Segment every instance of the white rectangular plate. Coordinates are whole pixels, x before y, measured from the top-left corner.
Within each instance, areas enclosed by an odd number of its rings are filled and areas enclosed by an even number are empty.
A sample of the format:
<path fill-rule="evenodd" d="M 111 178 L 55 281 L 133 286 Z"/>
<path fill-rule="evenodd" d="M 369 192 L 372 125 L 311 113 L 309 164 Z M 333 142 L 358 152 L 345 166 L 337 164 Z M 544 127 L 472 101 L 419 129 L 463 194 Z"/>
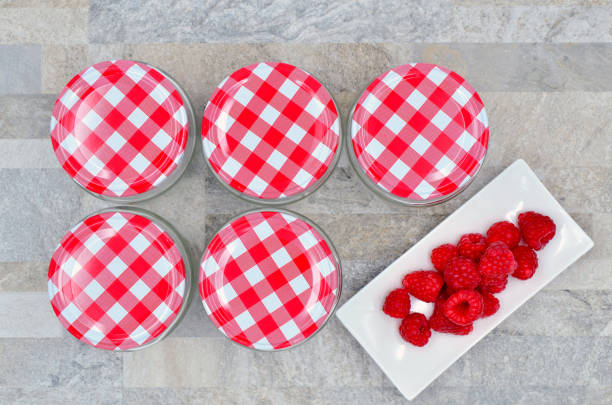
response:
<path fill-rule="evenodd" d="M 523 160 L 517 160 L 486 186 L 382 272 L 337 311 L 337 315 L 344 325 L 360 343 L 407 399 L 412 400 L 444 371 L 494 328 L 571 264 L 593 247 L 593 242 L 553 197 Z M 556 236 L 538 254 L 539 266 L 532 279 L 521 281 L 510 277 L 507 287 L 502 293 L 496 294 L 502 307 L 493 316 L 475 321 L 473 332 L 466 336 L 458 336 L 433 332 L 429 342 L 424 348 L 416 347 L 402 340 L 398 331 L 400 320 L 388 317 L 382 311 L 382 305 L 386 296 L 391 290 L 400 287 L 403 276 L 410 271 L 433 268 L 430 261 L 430 251 L 443 243 L 455 243 L 462 234 L 473 232 L 484 233 L 489 226 L 495 222 L 506 219 L 515 223 L 518 213 L 531 210 L 550 216 L 558 226 Z M 431 314 L 431 304 L 413 301 L 412 310 Z"/>

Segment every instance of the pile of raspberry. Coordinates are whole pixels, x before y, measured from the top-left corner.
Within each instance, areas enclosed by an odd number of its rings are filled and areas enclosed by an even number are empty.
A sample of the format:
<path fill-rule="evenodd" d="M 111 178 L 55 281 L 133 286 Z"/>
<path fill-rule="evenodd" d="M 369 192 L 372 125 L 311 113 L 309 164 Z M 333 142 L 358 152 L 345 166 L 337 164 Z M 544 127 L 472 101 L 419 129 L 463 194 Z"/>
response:
<path fill-rule="evenodd" d="M 402 319 L 399 330 L 403 339 L 417 346 L 425 346 L 431 335 L 431 330 L 458 335 L 468 335 L 473 329 L 473 324 L 477 319 L 487 317 L 497 312 L 500 306 L 499 300 L 493 295 L 504 290 L 510 275 L 521 280 L 527 280 L 533 276 L 538 266 L 538 258 L 535 251 L 542 249 L 556 234 L 556 226 L 550 217 L 530 211 L 518 214 L 518 226 L 508 221 L 497 222 L 488 229 L 485 235 L 474 233 L 462 235 L 456 245 L 444 244 L 431 251 L 431 261 L 435 270 L 422 270 L 411 272 L 405 276 L 402 282 L 403 287 L 390 292 L 383 305 L 383 312 L 392 317 Z M 433 314 L 428 319 L 421 313 L 410 313 L 410 295 L 420 300 L 434 304 Z"/>

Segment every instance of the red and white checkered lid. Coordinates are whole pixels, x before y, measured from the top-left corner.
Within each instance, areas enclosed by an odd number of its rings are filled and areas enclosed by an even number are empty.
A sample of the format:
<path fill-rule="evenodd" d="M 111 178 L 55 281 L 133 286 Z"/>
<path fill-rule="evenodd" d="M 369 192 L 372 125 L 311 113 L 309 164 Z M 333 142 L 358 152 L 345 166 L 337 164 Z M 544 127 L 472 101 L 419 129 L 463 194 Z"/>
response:
<path fill-rule="evenodd" d="M 64 170 L 79 184 L 93 193 L 111 197 L 128 197 L 151 190 L 165 180 L 176 168 L 185 154 L 189 129 L 188 114 L 183 100 L 179 92 L 167 77 L 155 68 L 134 61 L 118 60 L 98 63 L 84 70 L 74 77 L 61 92 L 56 102 L 51 119 L 51 140 L 57 157 Z"/>
<path fill-rule="evenodd" d="M 51 259 L 48 278 L 48 289 L 52 307 L 63 326 L 78 339 L 95 347 L 111 350 L 126 350 L 140 347 L 156 339 L 172 324 L 180 310 L 185 296 L 186 269 L 182 256 L 170 235 L 149 219 L 133 213 L 122 211 L 110 211 L 91 216 L 72 228 L 63 239 Z"/>
<path fill-rule="evenodd" d="M 240 217 L 222 228 L 211 241 L 202 259 L 199 284 L 204 307 L 210 318 L 220 331 L 237 343 L 260 350 L 276 350 L 290 347 L 306 339 L 320 328 L 332 312 L 339 294 L 340 280 L 340 268 L 327 241 L 311 224 L 288 213 L 276 211 L 255 211 Z"/>
<path fill-rule="evenodd" d="M 203 115 L 202 134 L 204 152 L 212 168 L 220 180 L 244 195 L 261 200 L 271 200 L 288 198 L 300 194 L 323 178 L 333 162 L 340 143 L 340 126 L 336 107 L 329 93 L 317 79 L 297 67 L 284 63 L 273 63 L 267 62 L 252 65 L 239 69 L 224 80 L 216 89 L 207 105 Z"/>
<path fill-rule="evenodd" d="M 418 202 L 442 199 L 466 185 L 476 173 L 483 162 L 487 149 L 489 134 L 487 115 L 480 97 L 468 82 L 456 73 L 436 65 L 419 63 L 399 66 L 384 73 L 371 83 L 357 101 L 352 118 L 351 128 L 352 146 L 358 163 L 368 177 L 381 189 L 397 197 Z"/>

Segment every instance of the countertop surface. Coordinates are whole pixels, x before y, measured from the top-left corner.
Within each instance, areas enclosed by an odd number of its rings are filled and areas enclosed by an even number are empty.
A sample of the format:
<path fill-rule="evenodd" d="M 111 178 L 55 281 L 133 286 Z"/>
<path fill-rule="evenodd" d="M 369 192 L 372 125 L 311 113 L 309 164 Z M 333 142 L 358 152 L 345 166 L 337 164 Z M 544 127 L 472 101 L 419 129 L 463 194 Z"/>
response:
<path fill-rule="evenodd" d="M 403 208 L 383 202 L 362 185 L 344 156 L 324 186 L 306 199 L 287 207 L 315 220 L 331 237 L 344 264 L 342 303 L 512 162 L 523 157 L 562 205 L 594 240 L 595 247 L 488 335 L 416 398 L 414 404 L 471 403 L 612 404 L 612 111 L 612 0 L 461 0 L 400 2 L 330 1 L 68 0 L 0 0 L 0 403 L 56 404 L 313 403 L 335 404 L 406 403 L 401 395 L 335 317 L 309 342 L 281 353 L 257 353 L 229 343 L 213 326 L 196 298 L 178 328 L 165 340 L 145 350 L 131 353 L 105 352 L 78 342 L 64 331 L 50 309 L 47 292 L 47 263 L 57 243 L 72 225 L 93 211 L 109 205 L 80 190 L 57 164 L 48 135 L 50 113 L 57 94 L 74 74 L 96 61 L 124 58 L 146 61 L 170 73 L 187 92 L 199 117 L 216 84 L 235 69 L 257 61 L 276 60 L 292 63 L 314 74 L 329 88 L 345 118 L 354 100 L 370 81 L 393 65 L 419 61 L 441 64 L 463 75 L 481 94 L 491 122 L 490 146 L 485 166 L 465 192 L 449 202 L 429 208 Z M 172 222 L 187 239 L 194 258 L 199 259 L 211 235 L 227 219 L 254 206 L 230 195 L 208 171 L 199 146 L 183 178 L 165 194 L 135 206 L 149 209 Z"/>

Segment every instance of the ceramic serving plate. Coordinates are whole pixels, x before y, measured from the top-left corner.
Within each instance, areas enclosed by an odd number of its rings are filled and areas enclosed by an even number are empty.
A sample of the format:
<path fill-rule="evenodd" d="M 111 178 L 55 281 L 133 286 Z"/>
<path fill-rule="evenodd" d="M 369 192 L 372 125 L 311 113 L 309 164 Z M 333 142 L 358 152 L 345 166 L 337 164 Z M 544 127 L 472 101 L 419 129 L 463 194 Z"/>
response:
<path fill-rule="evenodd" d="M 382 272 L 337 311 L 337 315 L 344 325 L 360 343 L 407 399 L 412 400 L 444 371 L 493 329 L 570 265 L 592 248 L 593 242 L 553 197 L 523 160 L 517 160 L 486 186 Z M 429 257 L 432 249 L 444 243 L 456 243 L 461 235 L 470 232 L 482 232 L 495 222 L 505 219 L 516 223 L 518 212 L 533 210 L 550 216 L 558 226 L 556 236 L 538 253 L 539 268 L 530 280 L 522 281 L 510 277 L 506 290 L 498 294 L 501 306 L 497 313 L 474 323 L 474 331 L 465 337 L 433 332 L 427 346 L 419 348 L 402 340 L 398 332 L 399 320 L 388 317 L 381 310 L 386 295 L 393 289 L 400 287 L 403 276 L 412 270 L 433 269 Z M 413 300 L 412 310 L 430 316 L 433 305 Z"/>

